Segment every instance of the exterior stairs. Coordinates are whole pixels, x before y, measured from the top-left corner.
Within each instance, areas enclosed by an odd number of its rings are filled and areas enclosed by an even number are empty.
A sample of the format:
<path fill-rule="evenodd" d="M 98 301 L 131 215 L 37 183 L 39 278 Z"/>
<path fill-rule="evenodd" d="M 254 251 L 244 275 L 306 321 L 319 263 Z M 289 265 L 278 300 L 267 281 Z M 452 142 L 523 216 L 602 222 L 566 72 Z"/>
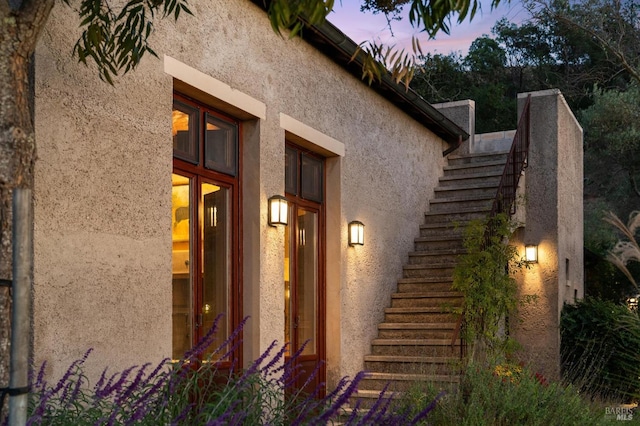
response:
<path fill-rule="evenodd" d="M 396 293 L 391 296 L 391 305 L 385 309 L 384 321 L 378 325 L 378 336 L 372 342 L 371 353 L 364 358 L 364 368 L 369 374 L 360 382 L 356 396 L 363 408 L 368 406 L 379 397 L 380 391 L 388 385 L 387 391 L 398 394 L 409 389 L 417 383 L 429 383 L 437 388 L 446 389 L 457 384 L 460 378 L 462 346 L 459 338 L 452 342 L 459 318 L 451 309 L 462 305 L 462 294 L 452 290 L 453 272 L 458 256 L 464 252 L 463 237 L 465 226 L 470 220 L 486 217 L 490 212 L 505 165 L 507 152 L 451 156 L 437 187 L 418 237 L 414 240 L 414 251 L 409 253 L 408 261 L 403 270 L 403 278 L 399 280 Z"/>

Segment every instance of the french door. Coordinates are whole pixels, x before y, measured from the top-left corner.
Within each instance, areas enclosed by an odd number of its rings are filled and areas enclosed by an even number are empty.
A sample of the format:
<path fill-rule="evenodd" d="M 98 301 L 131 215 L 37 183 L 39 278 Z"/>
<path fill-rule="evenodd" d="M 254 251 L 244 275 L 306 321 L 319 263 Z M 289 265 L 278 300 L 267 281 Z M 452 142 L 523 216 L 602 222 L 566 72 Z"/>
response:
<path fill-rule="evenodd" d="M 240 217 L 239 170 L 239 123 L 185 97 L 175 95 L 173 115 L 174 150 L 174 170 L 172 176 L 172 236 L 173 246 L 172 325 L 172 359 L 179 360 L 205 336 L 218 321 L 211 345 L 198 355 L 201 359 L 219 362 L 219 367 L 241 365 L 241 347 L 238 339 L 235 350 L 224 359 L 220 358 L 230 347 L 218 352 L 214 351 L 227 340 L 239 323 L 242 313 L 241 304 L 239 232 Z"/>
<path fill-rule="evenodd" d="M 305 191 L 294 191 L 286 193 L 289 209 L 289 224 L 285 230 L 285 245 L 284 249 L 285 269 L 284 293 L 285 297 L 285 339 L 288 344 L 287 358 L 299 352 L 295 360 L 295 367 L 300 373 L 295 387 L 309 393 L 314 391 L 319 384 L 325 382 L 325 311 L 324 258 L 324 218 L 322 197 L 317 201 L 304 198 Z M 287 146 L 287 162 L 291 167 L 295 162 L 298 166 L 296 176 L 308 176 L 308 171 L 301 170 L 307 162 L 304 157 L 309 155 Z M 322 166 L 311 172 L 320 172 L 316 184 L 323 185 Z M 314 193 L 323 194 L 323 187 Z M 323 159 L 315 158 L 320 166 Z M 301 186 L 307 186 L 308 182 L 301 182 Z M 298 161 L 293 161 L 292 156 L 296 156 Z M 286 174 L 292 174 L 290 168 Z"/>

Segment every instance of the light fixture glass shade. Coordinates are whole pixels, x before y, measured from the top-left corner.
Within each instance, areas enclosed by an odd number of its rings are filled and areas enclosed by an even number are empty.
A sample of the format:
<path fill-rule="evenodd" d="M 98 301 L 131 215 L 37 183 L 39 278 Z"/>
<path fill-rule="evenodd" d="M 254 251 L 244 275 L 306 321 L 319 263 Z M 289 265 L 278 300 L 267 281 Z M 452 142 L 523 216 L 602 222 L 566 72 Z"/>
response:
<path fill-rule="evenodd" d="M 538 259 L 538 249 L 537 245 L 526 245 L 525 248 L 525 261 L 529 263 L 537 263 Z"/>
<path fill-rule="evenodd" d="M 351 246 L 360 245 L 364 245 L 364 224 L 359 221 L 353 221 L 349 223 L 349 245 Z"/>
<path fill-rule="evenodd" d="M 268 201 L 269 202 L 268 223 L 270 226 L 285 225 L 285 227 L 288 223 L 288 204 L 286 198 L 279 195 L 275 195 L 270 197 Z"/>

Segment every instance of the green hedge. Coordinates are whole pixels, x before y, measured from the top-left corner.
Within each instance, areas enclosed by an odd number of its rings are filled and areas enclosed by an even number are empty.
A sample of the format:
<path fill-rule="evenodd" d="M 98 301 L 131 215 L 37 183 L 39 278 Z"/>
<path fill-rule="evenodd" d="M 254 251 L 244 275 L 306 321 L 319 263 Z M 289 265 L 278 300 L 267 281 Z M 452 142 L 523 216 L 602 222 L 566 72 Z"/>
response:
<path fill-rule="evenodd" d="M 636 313 L 632 312 L 625 306 L 606 301 L 589 298 L 572 305 L 565 305 L 562 310 L 560 326 L 561 336 L 561 357 L 563 377 L 584 392 L 598 399 L 624 402 L 636 399 L 640 394 L 640 319 Z"/>

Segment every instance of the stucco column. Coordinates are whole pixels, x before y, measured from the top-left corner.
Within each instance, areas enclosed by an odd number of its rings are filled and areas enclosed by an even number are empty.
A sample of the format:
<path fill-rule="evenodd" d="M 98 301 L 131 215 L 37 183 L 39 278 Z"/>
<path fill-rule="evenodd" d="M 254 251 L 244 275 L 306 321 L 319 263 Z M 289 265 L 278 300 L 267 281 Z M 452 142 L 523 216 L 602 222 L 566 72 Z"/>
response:
<path fill-rule="evenodd" d="M 553 380 L 560 378 L 560 340 L 559 327 L 560 313 L 563 305 L 583 296 L 583 177 L 582 130 L 561 93 L 557 89 L 531 93 L 531 139 L 528 160 L 524 183 L 524 228 L 517 233 L 514 241 L 523 253 L 525 243 L 538 245 L 538 262 L 523 270 L 518 277 L 520 296 L 534 294 L 538 297 L 534 302 L 520 308 L 519 321 L 512 325 L 515 337 L 523 346 L 521 356 L 538 372 Z M 518 110 L 522 111 L 528 94 L 519 94 L 518 99 Z"/>

